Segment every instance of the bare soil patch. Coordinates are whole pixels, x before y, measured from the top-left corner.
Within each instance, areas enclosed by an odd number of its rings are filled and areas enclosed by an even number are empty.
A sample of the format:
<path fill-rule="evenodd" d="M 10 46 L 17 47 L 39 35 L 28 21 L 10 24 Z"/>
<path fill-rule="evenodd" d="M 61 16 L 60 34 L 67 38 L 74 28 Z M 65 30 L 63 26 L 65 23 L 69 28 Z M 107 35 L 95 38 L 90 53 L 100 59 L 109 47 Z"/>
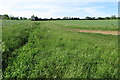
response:
<path fill-rule="evenodd" d="M 73 31 L 85 33 L 97 33 L 109 35 L 120 35 L 120 31 L 108 31 L 96 30 L 92 30 L 80 29 L 67 29 L 65 30 L 72 31 Z"/>

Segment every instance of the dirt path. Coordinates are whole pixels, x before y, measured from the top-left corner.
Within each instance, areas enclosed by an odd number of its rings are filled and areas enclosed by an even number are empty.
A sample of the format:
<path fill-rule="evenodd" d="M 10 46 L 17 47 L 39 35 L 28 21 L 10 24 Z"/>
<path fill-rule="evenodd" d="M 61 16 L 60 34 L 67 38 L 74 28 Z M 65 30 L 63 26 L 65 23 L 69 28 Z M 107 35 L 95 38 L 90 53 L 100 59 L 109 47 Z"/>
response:
<path fill-rule="evenodd" d="M 91 30 L 79 29 L 67 29 L 65 30 L 72 31 L 80 32 L 87 33 L 97 33 L 109 35 L 120 35 L 120 30 L 119 32 L 117 31 L 108 31 L 96 30 Z"/>

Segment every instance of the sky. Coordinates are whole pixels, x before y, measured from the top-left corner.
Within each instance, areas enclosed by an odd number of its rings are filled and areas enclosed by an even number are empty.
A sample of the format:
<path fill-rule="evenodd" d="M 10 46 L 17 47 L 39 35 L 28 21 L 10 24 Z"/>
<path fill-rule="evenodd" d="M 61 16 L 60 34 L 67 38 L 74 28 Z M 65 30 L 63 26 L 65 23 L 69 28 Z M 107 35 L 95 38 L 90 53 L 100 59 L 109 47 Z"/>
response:
<path fill-rule="evenodd" d="M 115 14 L 117 17 L 118 13 L 118 1 L 120 0 L 91 0 L 87 1 L 83 0 L 3 0 L 1 1 L 0 2 L 0 14 L 8 14 L 10 16 L 21 17 L 25 17 L 29 18 L 33 15 L 37 16 L 41 18 L 52 18 L 50 17 L 56 18 L 60 18 L 58 17 L 62 18 L 66 16 L 71 17 L 78 17 L 82 18 L 87 16 L 94 17 L 103 17 L 110 16 Z"/>

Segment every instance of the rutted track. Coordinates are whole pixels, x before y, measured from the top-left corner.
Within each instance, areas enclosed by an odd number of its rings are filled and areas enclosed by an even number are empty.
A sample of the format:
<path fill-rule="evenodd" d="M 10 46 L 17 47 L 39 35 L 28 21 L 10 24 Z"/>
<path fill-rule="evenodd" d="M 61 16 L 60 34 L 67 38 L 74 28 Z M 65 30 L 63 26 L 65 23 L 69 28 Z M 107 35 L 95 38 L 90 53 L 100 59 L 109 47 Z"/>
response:
<path fill-rule="evenodd" d="M 92 30 L 80 29 L 67 29 L 65 30 L 72 31 L 73 31 L 85 33 L 98 33 L 108 35 L 120 35 L 120 31 L 108 31 L 96 30 Z"/>

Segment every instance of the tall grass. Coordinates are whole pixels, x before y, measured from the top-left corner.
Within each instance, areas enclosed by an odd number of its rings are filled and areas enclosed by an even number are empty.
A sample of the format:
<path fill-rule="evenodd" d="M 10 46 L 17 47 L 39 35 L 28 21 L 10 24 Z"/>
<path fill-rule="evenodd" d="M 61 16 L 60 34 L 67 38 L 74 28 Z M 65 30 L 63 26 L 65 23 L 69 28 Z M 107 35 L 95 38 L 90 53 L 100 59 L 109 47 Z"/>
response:
<path fill-rule="evenodd" d="M 3 57 L 2 57 L 3 59 L 3 63 L 2 67 L 3 65 L 3 70 L 7 67 L 8 61 L 9 56 L 11 59 L 12 53 L 13 51 L 21 47 L 22 46 L 28 41 L 29 33 L 33 28 L 31 22 L 27 21 L 5 21 L 4 19 L 2 29 L 2 41 L 3 39 L 2 44 L 2 46 L 3 50 L 2 48 Z"/>
<path fill-rule="evenodd" d="M 21 37 L 16 37 L 11 35 L 16 35 L 20 30 L 24 31 L 19 33 L 24 36 L 26 31 L 29 33 L 29 36 L 25 36 L 28 38 L 27 43 L 22 46 L 18 48 L 13 50 L 11 54 L 12 55 L 9 59 L 8 65 L 4 72 L 4 78 L 55 78 L 118 78 L 118 73 L 117 75 L 118 69 L 118 57 L 117 52 L 118 54 L 117 40 L 118 42 L 117 36 L 110 35 L 94 34 L 82 33 L 66 31 L 62 29 L 61 30 L 61 25 L 57 25 L 50 22 L 32 22 L 32 30 L 29 25 L 29 24 L 24 23 L 23 25 L 19 25 L 15 27 L 15 34 L 11 34 L 14 30 L 9 27 L 7 27 L 11 29 L 4 29 L 10 34 L 5 34 L 5 32 L 3 32 L 4 36 L 3 40 L 5 44 L 10 43 L 12 39 L 15 43 L 11 44 L 12 46 L 19 45 L 21 45 L 19 43 L 24 39 L 20 40 L 16 39 Z M 6 35 L 9 35 L 11 39 L 10 40 L 9 42 L 9 37 Z M 24 30 L 24 28 L 27 29 L 27 30 Z M 10 47 L 11 46 L 7 47 L 9 49 Z"/>

